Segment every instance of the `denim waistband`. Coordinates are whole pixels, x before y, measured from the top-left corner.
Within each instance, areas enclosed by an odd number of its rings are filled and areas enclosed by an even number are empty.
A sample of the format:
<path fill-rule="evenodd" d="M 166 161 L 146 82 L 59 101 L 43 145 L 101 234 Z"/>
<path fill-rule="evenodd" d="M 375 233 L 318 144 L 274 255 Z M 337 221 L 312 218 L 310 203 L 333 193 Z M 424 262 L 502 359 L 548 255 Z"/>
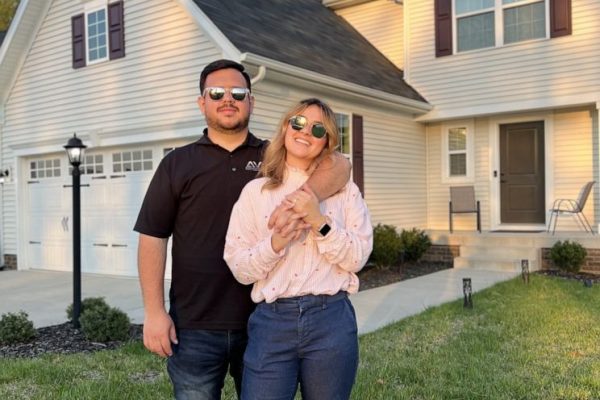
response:
<path fill-rule="evenodd" d="M 327 305 L 338 301 L 347 298 L 348 295 L 346 291 L 341 291 L 333 295 L 307 295 L 285 298 L 280 298 L 271 303 L 264 303 L 266 302 L 259 303 L 259 306 L 270 306 L 274 310 L 278 310 L 279 308 L 286 309 L 306 309 L 314 307 L 318 307 L 325 308 Z"/>

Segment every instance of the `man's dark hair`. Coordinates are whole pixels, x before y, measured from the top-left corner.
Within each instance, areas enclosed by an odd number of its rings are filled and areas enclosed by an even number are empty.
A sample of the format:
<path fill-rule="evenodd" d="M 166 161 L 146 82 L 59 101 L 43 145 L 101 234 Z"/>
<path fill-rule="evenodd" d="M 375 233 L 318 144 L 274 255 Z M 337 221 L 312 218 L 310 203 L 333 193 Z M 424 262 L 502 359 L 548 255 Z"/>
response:
<path fill-rule="evenodd" d="M 251 90 L 251 81 L 249 75 L 245 71 L 245 69 L 243 65 L 234 61 L 225 59 L 221 59 L 210 63 L 205 67 L 201 73 L 200 77 L 199 86 L 201 95 L 204 90 L 206 80 L 209 74 L 219 70 L 226 69 L 234 69 L 239 71 L 243 76 L 246 82 L 247 88 Z"/>

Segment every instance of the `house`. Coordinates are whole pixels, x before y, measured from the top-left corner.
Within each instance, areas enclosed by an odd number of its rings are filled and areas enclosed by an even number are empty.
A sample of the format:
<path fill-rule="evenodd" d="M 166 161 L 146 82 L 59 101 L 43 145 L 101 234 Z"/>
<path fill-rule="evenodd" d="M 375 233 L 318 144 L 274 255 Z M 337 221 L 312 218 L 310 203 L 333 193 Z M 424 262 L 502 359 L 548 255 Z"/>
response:
<path fill-rule="evenodd" d="M 5 264 L 24 269 L 71 270 L 72 260 L 72 211 L 70 167 L 63 147 L 74 132 L 87 146 L 81 176 L 82 268 L 84 272 L 136 276 L 137 233 L 131 231 L 146 188 L 159 161 L 172 148 L 197 140 L 205 124 L 196 104 L 199 73 L 206 63 L 225 57 L 242 62 L 251 73 L 256 104 L 250 127 L 257 136 L 270 137 L 284 111 L 296 100 L 316 96 L 326 100 L 338 115 L 343 152 L 354 161 L 353 178 L 362 188 L 375 221 L 410 227 L 427 225 L 426 125 L 414 119 L 433 110 L 430 104 L 403 79 L 403 72 L 361 35 L 345 19 L 318 1 L 221 0 L 22 0 L 0 51 L 0 170 L 6 171 L 1 189 L 1 249 Z"/>
<path fill-rule="evenodd" d="M 71 269 L 71 197 L 69 166 L 62 147 L 75 131 L 88 147 L 83 167 L 82 188 L 82 250 L 84 271 L 135 276 L 137 236 L 131 229 L 146 187 L 161 157 L 173 148 L 196 139 L 205 123 L 195 104 L 199 71 L 207 62 L 224 57 L 242 62 L 251 73 L 256 104 L 250 127 L 256 135 L 269 138 L 284 110 L 294 101 L 311 96 L 323 97 L 335 110 L 340 124 L 341 150 L 354 162 L 353 178 L 362 189 L 375 222 L 427 229 L 436 244 L 459 266 L 488 265 L 514 269 L 519 260 L 527 259 L 537 269 L 547 257 L 544 251 L 560 238 L 575 238 L 600 257 L 598 237 L 582 234 L 575 220 L 561 217 L 556 236 L 544 234 L 554 199 L 576 197 L 585 181 L 600 181 L 599 76 L 597 72 L 600 5 L 596 0 L 322 0 L 192 0 L 22 0 L 0 52 L 0 169 L 2 173 L 1 248 L 5 263 L 20 268 Z M 475 220 L 469 215 L 455 217 L 455 234 L 448 234 L 449 187 L 471 184 L 481 204 L 482 234 L 473 233 Z M 600 185 L 595 185 L 584 212 L 597 230 L 600 226 Z"/>
<path fill-rule="evenodd" d="M 403 15 L 402 43 L 404 80 L 428 100 L 434 109 L 415 118 L 424 124 L 426 137 L 427 227 L 436 242 L 460 246 L 465 258 L 456 260 L 466 265 L 489 263 L 493 258 L 530 259 L 538 267 L 543 258 L 538 249 L 550 247 L 556 239 L 545 234 L 550 209 L 555 199 L 575 198 L 587 181 L 600 182 L 600 76 L 597 71 L 600 60 L 600 24 L 600 2 L 593 0 L 435 0 L 427 1 L 405 0 L 396 15 Z M 480 204 L 484 235 L 448 235 L 448 208 L 449 186 L 473 185 Z M 390 25 L 377 26 L 391 15 L 394 1 L 327 1 L 367 37 L 377 38 Z M 576 219 L 560 217 L 557 233 L 562 239 L 576 236 L 593 254 L 600 255 L 598 239 L 581 233 Z M 596 184 L 583 211 L 597 232 L 600 227 L 600 185 Z M 459 229 L 474 230 L 474 216 L 463 215 L 454 220 Z M 393 61 L 393 50 L 372 40 Z M 485 244 L 497 250 L 481 250 Z"/>

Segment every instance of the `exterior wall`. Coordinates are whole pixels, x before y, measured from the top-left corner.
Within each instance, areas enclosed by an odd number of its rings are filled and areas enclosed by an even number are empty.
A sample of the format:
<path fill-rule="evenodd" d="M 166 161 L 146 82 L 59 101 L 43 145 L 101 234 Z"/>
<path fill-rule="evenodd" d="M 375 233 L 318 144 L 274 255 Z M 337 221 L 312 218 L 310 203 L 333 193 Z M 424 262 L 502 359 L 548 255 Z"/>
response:
<path fill-rule="evenodd" d="M 600 75 L 598 71 L 598 55 L 600 51 L 600 26 L 597 22 L 600 16 L 600 3 L 596 0 L 572 0 L 572 18 L 573 34 L 559 38 L 536 40 L 508 45 L 503 47 L 482 49 L 436 58 L 434 35 L 434 1 L 407 1 L 405 6 L 408 34 L 407 45 L 409 49 L 405 67 L 407 81 L 436 108 L 436 112 L 452 118 L 452 110 L 471 108 L 483 110 L 492 107 L 505 107 L 507 111 L 515 111 L 514 102 L 533 102 L 558 101 L 561 97 L 571 104 L 583 104 L 582 99 L 596 99 L 600 84 Z"/>
<path fill-rule="evenodd" d="M 195 102 L 198 93 L 197 84 L 199 73 L 203 65 L 221 56 L 221 52 L 201 33 L 196 24 L 180 6 L 170 0 L 132 0 L 125 2 L 124 17 L 125 23 L 126 57 L 73 70 L 71 66 L 71 17 L 83 12 L 83 3 L 66 0 L 56 0 L 52 4 L 7 101 L 2 146 L 2 158 L 6 166 L 11 166 L 16 175 L 20 167 L 16 157 L 24 152 L 64 152 L 62 147 L 73 133 L 92 141 L 93 147 L 119 143 L 134 142 L 137 135 L 161 131 L 165 140 L 179 129 L 200 126 L 202 119 Z M 3 253 L 17 253 L 17 195 L 19 182 L 19 178 L 3 186 Z M 161 29 L 156 29 L 158 15 Z"/>
<path fill-rule="evenodd" d="M 364 181 L 365 197 L 370 211 L 373 224 L 382 223 L 395 225 L 401 228 L 417 227 L 423 229 L 426 225 L 426 204 L 424 200 L 426 195 L 425 152 L 425 138 L 423 125 L 415 122 L 411 114 L 404 114 L 375 108 L 366 104 L 352 103 L 342 96 L 337 96 L 326 90 L 308 90 L 282 83 L 263 81 L 252 88 L 256 98 L 254 110 L 250 125 L 252 132 L 264 138 L 270 138 L 283 114 L 294 102 L 304 98 L 317 96 L 324 100 L 337 112 L 349 114 L 358 114 L 363 116 L 364 151 Z"/>
<path fill-rule="evenodd" d="M 553 152 L 546 155 L 546 168 L 550 170 L 551 181 L 546 181 L 548 197 L 545 203 L 551 205 L 555 198 L 571 198 L 576 199 L 582 186 L 589 181 L 595 179 L 593 171 L 597 166 L 598 155 L 594 143 L 592 108 L 578 108 L 565 110 L 555 110 L 549 114 L 553 124 L 545 130 L 551 140 L 547 145 L 547 150 Z M 448 230 L 448 218 L 449 184 L 442 182 L 442 168 L 441 163 L 444 156 L 442 152 L 442 123 L 429 123 L 426 129 L 428 148 L 427 152 L 428 210 L 428 228 L 435 230 Z M 492 175 L 492 164 L 494 145 L 491 141 L 491 118 L 474 118 L 475 160 L 475 174 L 473 182 L 463 184 L 475 186 L 476 198 L 480 200 L 482 229 L 489 230 L 492 223 L 492 205 L 500 203 L 493 195 L 492 185 L 496 183 Z M 475 214 L 455 214 L 454 220 L 455 230 L 475 230 Z M 579 229 L 574 219 L 567 216 L 560 216 L 556 231 L 578 231 Z M 594 211 L 595 194 L 593 190 L 585 208 L 585 213 L 592 226 L 597 219 Z M 499 121 L 519 118 L 519 114 L 493 117 Z"/>
<path fill-rule="evenodd" d="M 404 69 L 404 42 L 403 33 L 404 29 L 403 10 L 404 6 L 388 0 L 376 0 L 357 5 L 336 10 L 335 12 L 346 20 L 370 42 L 382 53 L 400 69 Z"/>

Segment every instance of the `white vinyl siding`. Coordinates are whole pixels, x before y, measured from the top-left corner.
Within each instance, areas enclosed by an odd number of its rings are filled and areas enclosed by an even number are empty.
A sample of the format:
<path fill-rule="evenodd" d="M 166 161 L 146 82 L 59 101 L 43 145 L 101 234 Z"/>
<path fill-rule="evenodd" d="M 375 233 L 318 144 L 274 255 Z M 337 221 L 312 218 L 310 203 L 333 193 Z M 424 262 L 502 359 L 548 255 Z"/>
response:
<path fill-rule="evenodd" d="M 464 185 L 465 182 L 453 182 L 446 179 L 443 174 L 443 159 L 440 155 L 444 146 L 442 132 L 447 130 L 447 126 L 456 126 L 451 124 L 444 125 L 440 124 L 433 124 L 428 126 L 426 131 L 428 145 L 427 154 L 427 173 L 428 189 L 427 193 L 428 203 L 428 228 L 436 230 L 449 230 L 448 207 L 450 186 L 457 185 Z M 472 131 L 473 149 L 472 157 L 474 168 L 473 177 L 468 184 L 475 186 L 476 199 L 480 201 L 482 229 L 489 229 L 489 172 L 490 164 L 488 151 L 489 147 L 488 122 L 487 118 L 479 118 L 469 124 Z M 458 214 L 454 216 L 454 226 L 456 230 L 475 229 L 474 217 L 468 214 L 462 215 Z"/>
<path fill-rule="evenodd" d="M 374 46 L 400 69 L 404 68 L 404 42 L 403 33 L 404 29 L 403 12 L 403 5 L 397 4 L 392 1 L 386 0 L 376 0 L 336 10 L 335 12 L 346 20 Z"/>
<path fill-rule="evenodd" d="M 596 0 L 572 1 L 572 16 L 573 34 L 559 38 L 515 43 L 504 47 L 483 49 L 436 58 L 435 53 L 433 2 L 406 2 L 405 11 L 410 22 L 409 45 L 409 57 L 406 67 L 409 83 L 435 107 L 431 117 L 455 118 L 475 113 L 489 114 L 491 109 L 500 112 L 516 111 L 525 107 L 534 108 L 549 104 L 581 104 L 583 98 L 596 98 L 600 88 L 600 75 L 598 71 L 600 48 L 598 37 L 598 22 L 600 18 L 600 2 Z"/>
<path fill-rule="evenodd" d="M 593 126 L 589 108 L 588 109 L 573 110 L 555 111 L 554 116 L 554 155 L 553 159 L 554 165 L 554 191 L 552 200 L 559 198 L 576 199 L 582 186 L 588 181 L 595 180 L 598 186 L 598 178 L 594 175 L 593 168 L 598 165 L 594 160 L 594 147 L 597 143 L 598 137 L 594 140 L 592 132 Z M 594 187 L 586 204 L 584 211 L 587 218 L 596 230 L 594 210 L 594 203 L 599 201 L 593 194 L 598 193 L 598 188 Z M 571 230 L 576 231 L 580 230 L 575 220 L 568 216 L 560 216 L 557 227 L 557 231 Z"/>
<path fill-rule="evenodd" d="M 3 128 L 2 157 L 6 164 L 15 161 L 15 150 L 31 147 L 38 143 L 54 146 L 52 151 L 65 152 L 62 147 L 74 132 L 83 137 L 114 141 L 120 136 L 149 132 L 162 132 L 165 139 L 171 137 L 173 129 L 202 126 L 202 117 L 196 104 L 198 76 L 203 66 L 209 62 L 222 57 L 221 51 L 206 37 L 184 9 L 176 2 L 168 0 L 128 0 L 124 6 L 127 42 L 127 57 L 113 63 L 100 63 L 76 70 L 71 68 L 71 16 L 83 12 L 82 3 L 69 0 L 57 0 L 52 3 L 5 105 L 5 124 Z M 17 254 L 17 181 L 3 186 L 4 240 L 3 253 Z M 26 175 L 26 165 L 19 167 L 15 163 L 14 170 Z M 156 29 L 156 16 L 160 16 L 160 29 Z"/>

